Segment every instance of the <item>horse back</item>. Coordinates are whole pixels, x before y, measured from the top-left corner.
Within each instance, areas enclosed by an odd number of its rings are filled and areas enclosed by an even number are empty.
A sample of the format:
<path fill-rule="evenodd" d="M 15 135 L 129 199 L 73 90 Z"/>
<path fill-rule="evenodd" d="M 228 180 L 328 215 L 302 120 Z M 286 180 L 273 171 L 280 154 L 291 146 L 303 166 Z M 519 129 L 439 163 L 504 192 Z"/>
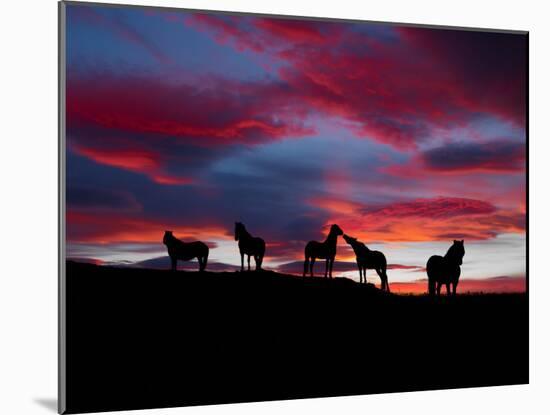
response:
<path fill-rule="evenodd" d="M 200 241 L 195 241 L 197 242 L 192 242 L 188 243 L 190 250 L 197 253 L 197 256 L 203 256 L 209 253 L 209 247 L 204 243 Z"/>
<path fill-rule="evenodd" d="M 243 253 L 249 255 L 264 255 L 265 251 L 265 242 L 262 238 L 258 237 L 252 237 L 248 239 L 239 239 L 239 250 Z"/>
<path fill-rule="evenodd" d="M 428 277 L 434 276 L 442 269 L 444 260 L 442 256 L 438 255 L 433 255 L 428 259 L 426 267 Z"/>
<path fill-rule="evenodd" d="M 312 240 L 306 245 L 305 250 L 305 258 L 313 257 L 322 259 L 326 259 L 331 258 L 335 255 L 336 251 L 336 247 L 332 247 L 325 243 Z"/>
<path fill-rule="evenodd" d="M 199 241 L 186 243 L 179 241 L 180 242 L 169 247 L 169 255 L 181 260 L 189 260 L 195 258 L 203 257 L 208 255 L 209 249 L 207 245 Z"/>
<path fill-rule="evenodd" d="M 371 257 L 372 255 L 372 262 L 378 267 L 383 268 L 385 269 L 387 265 L 386 257 L 385 256 L 382 252 L 378 251 L 373 251 Z"/>

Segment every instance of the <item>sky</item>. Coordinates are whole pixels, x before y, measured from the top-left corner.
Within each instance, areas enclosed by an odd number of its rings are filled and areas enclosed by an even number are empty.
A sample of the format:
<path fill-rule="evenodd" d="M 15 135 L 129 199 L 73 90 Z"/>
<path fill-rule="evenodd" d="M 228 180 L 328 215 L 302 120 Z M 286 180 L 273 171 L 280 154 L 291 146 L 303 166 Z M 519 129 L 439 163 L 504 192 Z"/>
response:
<path fill-rule="evenodd" d="M 310 240 L 324 240 L 332 223 L 387 257 L 389 282 L 401 292 L 425 290 L 425 264 L 432 254 L 444 255 L 455 238 L 466 241 L 461 286 L 484 291 L 525 291 L 526 264 L 526 37 L 516 34 L 408 27 L 392 24 L 358 23 L 202 13 L 163 9 L 110 7 L 69 3 L 66 9 L 67 257 L 96 263 L 146 265 L 167 254 L 162 239 L 165 229 L 184 241 L 200 240 L 209 244 L 212 269 L 232 269 L 241 262 L 234 236 L 234 222 L 243 222 L 251 234 L 266 239 L 265 269 L 300 273 L 305 244 Z M 340 237 L 335 275 L 358 279 L 353 253 Z M 379 282 L 374 270 L 367 274 L 369 282 Z"/>

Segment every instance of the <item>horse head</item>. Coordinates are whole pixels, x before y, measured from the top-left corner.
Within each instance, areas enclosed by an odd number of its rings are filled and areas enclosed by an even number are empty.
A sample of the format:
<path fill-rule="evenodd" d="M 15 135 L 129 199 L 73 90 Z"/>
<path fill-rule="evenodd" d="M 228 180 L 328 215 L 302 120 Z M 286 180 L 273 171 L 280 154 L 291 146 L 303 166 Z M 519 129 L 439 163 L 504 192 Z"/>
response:
<path fill-rule="evenodd" d="M 163 243 L 166 244 L 167 244 L 169 240 L 173 238 L 173 231 L 171 231 L 165 230 L 165 233 L 163 239 Z"/>
<path fill-rule="evenodd" d="M 354 238 L 348 235 L 344 234 L 343 237 L 347 244 L 350 244 L 348 245 L 352 246 L 357 242 L 357 238 Z"/>
<path fill-rule="evenodd" d="M 465 254 L 464 244 L 464 240 L 453 240 L 453 245 L 449 248 L 448 255 L 451 256 L 457 261 L 458 265 L 462 265 L 463 261 L 463 258 Z"/>
<path fill-rule="evenodd" d="M 330 229 L 330 234 L 333 234 L 337 236 L 339 235 L 343 235 L 344 234 L 342 230 L 337 224 L 333 224 Z"/>

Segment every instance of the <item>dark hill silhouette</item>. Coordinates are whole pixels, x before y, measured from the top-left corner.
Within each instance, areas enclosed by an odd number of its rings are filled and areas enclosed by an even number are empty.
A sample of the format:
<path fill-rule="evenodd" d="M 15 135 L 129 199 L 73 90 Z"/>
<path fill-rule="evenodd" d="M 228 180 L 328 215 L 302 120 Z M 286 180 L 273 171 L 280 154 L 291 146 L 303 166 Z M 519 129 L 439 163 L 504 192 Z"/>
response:
<path fill-rule="evenodd" d="M 345 278 L 305 278 L 269 272 L 189 272 L 113 267 L 67 262 L 67 402 L 70 412 L 83 412 L 316 397 L 526 383 L 528 379 L 528 304 L 526 295 L 460 295 L 456 297 L 400 296 L 380 291 L 371 284 L 360 284 Z"/>
<path fill-rule="evenodd" d="M 290 274 L 301 275 L 303 274 L 304 262 L 302 261 L 293 261 L 279 265 L 276 269 L 277 272 Z M 358 268 L 355 263 L 350 261 L 334 261 L 333 266 L 333 271 L 338 272 L 347 272 L 354 271 Z"/>

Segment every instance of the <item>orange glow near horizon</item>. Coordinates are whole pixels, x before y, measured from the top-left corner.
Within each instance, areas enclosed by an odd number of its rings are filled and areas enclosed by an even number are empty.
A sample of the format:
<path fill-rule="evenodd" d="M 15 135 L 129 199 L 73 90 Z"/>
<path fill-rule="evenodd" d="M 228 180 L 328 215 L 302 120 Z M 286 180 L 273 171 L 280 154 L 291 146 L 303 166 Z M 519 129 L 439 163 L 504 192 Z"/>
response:
<path fill-rule="evenodd" d="M 67 216 L 68 230 L 71 231 L 71 225 L 78 224 L 80 228 L 85 228 L 83 235 L 74 237 L 72 242 L 80 242 L 104 244 L 116 242 L 117 243 L 125 242 L 142 243 L 157 242 L 162 241 L 163 234 L 165 230 L 172 230 L 175 236 L 181 239 L 230 239 L 232 238 L 223 227 L 213 226 L 200 226 L 192 227 L 172 226 L 167 222 L 137 219 L 123 216 L 114 217 L 106 215 L 94 215 L 77 212 L 68 211 Z M 101 231 L 108 228 L 108 231 Z M 101 226 L 107 224 L 109 226 Z"/>
<path fill-rule="evenodd" d="M 511 277 L 509 278 L 492 278 L 475 280 L 471 279 L 461 279 L 457 287 L 457 294 L 474 293 L 524 293 L 528 290 L 525 277 Z M 400 294 L 414 294 L 419 295 L 427 293 L 427 280 L 418 280 L 409 282 L 398 282 L 390 283 L 390 287 L 393 293 Z M 442 285 L 441 294 L 446 296 L 446 287 Z"/>

